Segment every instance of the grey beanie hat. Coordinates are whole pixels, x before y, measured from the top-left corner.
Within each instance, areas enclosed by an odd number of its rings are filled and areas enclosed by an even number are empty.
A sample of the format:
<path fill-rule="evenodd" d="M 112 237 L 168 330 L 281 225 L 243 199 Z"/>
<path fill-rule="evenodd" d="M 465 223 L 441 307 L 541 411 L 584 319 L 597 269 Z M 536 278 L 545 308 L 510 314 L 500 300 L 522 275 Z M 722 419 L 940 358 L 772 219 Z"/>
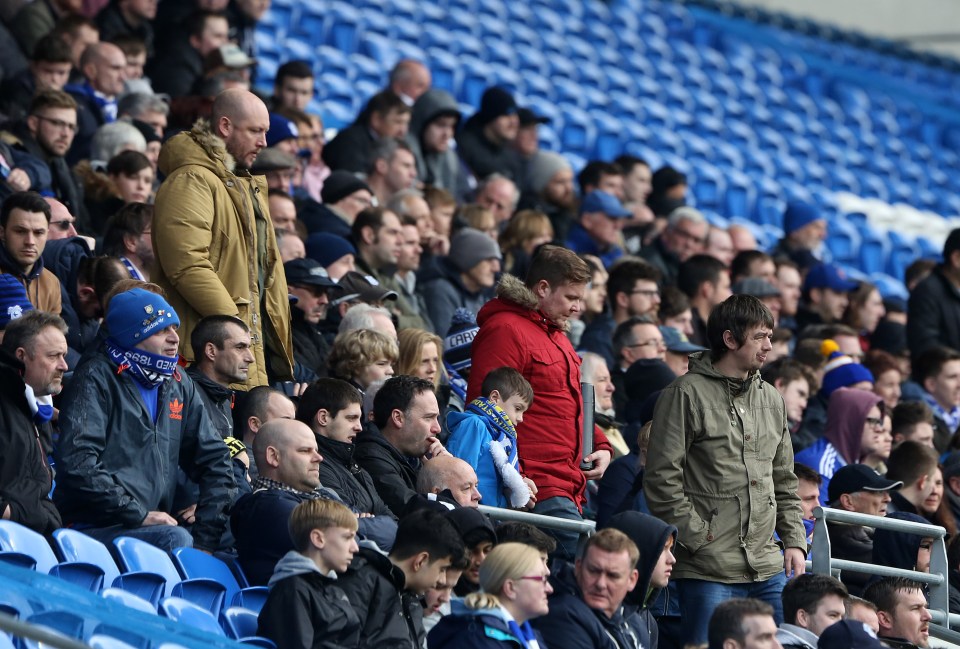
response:
<path fill-rule="evenodd" d="M 528 188 L 537 194 L 540 194 L 556 173 L 562 170 L 571 169 L 570 163 L 560 154 L 548 151 L 540 151 L 528 162 L 528 174 L 527 176 Z"/>
<path fill-rule="evenodd" d="M 473 228 L 463 228 L 455 234 L 451 240 L 450 251 L 448 258 L 455 267 L 462 272 L 467 272 L 482 261 L 489 259 L 502 259 L 502 255 L 498 244 L 486 234 Z"/>

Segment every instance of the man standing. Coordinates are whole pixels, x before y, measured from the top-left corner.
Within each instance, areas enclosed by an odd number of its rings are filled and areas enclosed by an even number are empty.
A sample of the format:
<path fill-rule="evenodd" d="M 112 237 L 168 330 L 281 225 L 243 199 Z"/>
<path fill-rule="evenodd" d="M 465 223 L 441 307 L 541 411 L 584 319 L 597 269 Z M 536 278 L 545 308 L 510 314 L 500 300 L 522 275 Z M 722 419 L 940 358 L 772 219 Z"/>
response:
<path fill-rule="evenodd" d="M 42 255 L 46 242 L 51 214 L 51 207 L 39 194 L 32 192 L 18 192 L 8 197 L 0 207 L 0 272 L 14 277 L 24 286 L 31 304 L 38 310 L 60 315 L 62 306 L 60 282 L 52 272 L 44 267 Z"/>
<path fill-rule="evenodd" d="M 960 228 L 952 230 L 943 246 L 943 262 L 936 267 L 930 275 L 920 282 L 910 294 L 908 303 L 907 336 L 911 356 L 916 357 L 930 346 L 943 345 L 960 351 Z"/>
<path fill-rule="evenodd" d="M 929 647 L 929 625 L 932 617 L 928 609 L 922 584 L 908 579 L 887 577 L 870 585 L 864 592 L 864 599 L 876 604 L 880 627 L 878 635 L 888 646 L 900 649 L 914 649 Z"/>
<path fill-rule="evenodd" d="M 464 125 L 457 136 L 458 149 L 463 162 L 478 181 L 482 181 L 494 173 L 498 173 L 517 182 L 520 176 L 520 159 L 514 149 L 510 146 L 515 139 L 519 129 L 518 107 L 512 95 L 505 89 L 498 87 L 491 87 L 484 92 L 479 109 Z"/>
<path fill-rule="evenodd" d="M 498 296 L 481 309 L 477 319 L 480 329 L 472 345 L 472 365 L 467 399 L 479 397 L 483 381 L 489 371 L 504 366 L 513 367 L 528 380 L 537 396 L 518 428 L 518 450 L 522 471 L 538 486 L 538 500 L 534 512 L 580 521 L 586 481 L 601 478 L 610 461 L 612 449 L 599 428 L 595 428 L 593 450 L 584 458 L 593 468 L 581 471 L 583 402 L 580 386 L 580 360 L 565 334 L 568 319 L 578 312 L 591 273 L 586 263 L 568 249 L 544 245 L 532 261 L 525 283 L 506 274 L 498 286 Z M 571 559 L 576 553 L 577 534 L 556 532 L 560 549 Z"/>
<path fill-rule="evenodd" d="M 118 293 L 109 300 L 104 321 L 107 337 L 101 349 L 78 367 L 62 398 L 60 421 L 61 433 L 56 451 L 57 473 L 56 501 L 66 523 L 108 544 L 115 536 L 134 536 L 166 550 L 191 545 L 211 551 L 217 548 L 227 520 L 226 510 L 232 501 L 235 488 L 228 449 L 212 427 L 195 384 L 177 370 L 178 317 L 168 303 L 146 285 Z M 171 514 L 179 466 L 200 488 L 194 523 L 188 533 Z"/>
<path fill-rule="evenodd" d="M 960 427 L 960 352 L 948 347 L 934 346 L 928 348 L 918 356 L 913 358 L 913 380 L 923 388 L 921 395 L 923 400 L 932 410 L 934 417 L 934 446 L 943 453 L 953 436 Z"/>
<path fill-rule="evenodd" d="M 343 129 L 324 147 L 322 155 L 324 161 L 331 169 L 348 171 L 352 173 L 363 173 L 368 170 L 371 160 L 371 154 L 377 142 L 386 138 L 404 138 L 407 134 L 412 108 L 391 90 L 385 90 L 373 96 L 353 124 Z"/>
<path fill-rule="evenodd" d="M 0 442 L 4 451 L 0 456 L 0 518 L 14 521 L 45 535 L 62 526 L 60 515 L 49 496 L 53 478 L 41 441 L 40 429 L 46 429 L 53 414 L 52 406 L 39 403 L 38 398 L 57 394 L 61 391 L 63 374 L 67 369 L 66 325 L 60 317 L 32 309 L 7 325 L 0 350 Z M 45 430 L 44 436 L 49 444 L 49 432 Z"/>
<path fill-rule="evenodd" d="M 167 176 L 157 195 L 153 234 L 157 266 L 151 274 L 165 291 L 182 321 L 182 335 L 187 340 L 200 317 L 217 314 L 237 316 L 249 326 L 255 359 L 245 384 L 249 387 L 292 378 L 292 342 L 288 293 L 267 203 L 267 187 L 263 178 L 250 175 L 249 169 L 264 146 L 269 123 L 268 111 L 262 101 L 247 90 L 233 89 L 222 92 L 214 101 L 212 123 L 198 122 L 192 130 L 175 136 L 164 145 L 158 167 Z M 184 356 L 193 361 L 190 346 L 181 346 Z"/>
<path fill-rule="evenodd" d="M 789 432 L 782 397 L 772 388 L 765 389 L 759 371 L 772 347 L 773 314 L 753 296 L 735 295 L 722 302 L 710 315 L 707 328 L 710 353 L 692 354 L 689 372 L 664 389 L 657 402 L 652 426 L 659 432 L 650 440 L 644 486 L 651 512 L 679 529 L 675 576 L 679 586 L 681 610 L 688 634 L 685 642 L 700 643 L 707 639 L 708 622 L 718 602 L 731 597 L 751 596 L 768 602 L 780 614 L 784 572 L 791 576 L 804 573 L 806 543 Z M 785 548 L 782 555 L 772 536 L 776 530 Z"/>

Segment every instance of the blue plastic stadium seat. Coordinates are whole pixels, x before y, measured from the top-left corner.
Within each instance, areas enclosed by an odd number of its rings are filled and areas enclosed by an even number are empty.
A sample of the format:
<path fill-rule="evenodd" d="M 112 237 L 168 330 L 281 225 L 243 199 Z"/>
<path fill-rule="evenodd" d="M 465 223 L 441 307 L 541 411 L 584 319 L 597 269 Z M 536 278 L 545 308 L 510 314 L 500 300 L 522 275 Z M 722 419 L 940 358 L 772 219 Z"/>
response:
<path fill-rule="evenodd" d="M 705 209 L 719 212 L 723 205 L 723 199 L 726 188 L 726 183 L 722 174 L 716 168 L 703 164 L 697 166 L 694 182 L 691 189 L 699 209 Z"/>
<path fill-rule="evenodd" d="M 50 571 L 50 575 L 57 577 L 94 593 L 99 593 L 102 589 L 104 585 L 104 573 L 102 569 L 95 565 L 87 563 L 71 562 L 64 562 L 54 566 Z"/>
<path fill-rule="evenodd" d="M 182 576 L 186 579 L 205 579 L 215 581 L 225 587 L 226 602 L 229 606 L 238 604 L 236 597 L 241 591 L 241 587 L 228 565 L 216 558 L 193 548 L 178 548 L 171 551 L 173 561 Z M 251 599 L 255 597 L 265 600 L 267 592 L 267 587 L 252 587 L 243 589 Z"/>
<path fill-rule="evenodd" d="M 138 649 L 138 645 L 133 645 L 129 644 L 109 635 L 101 633 L 96 633 L 90 637 L 88 644 L 94 649 Z"/>
<path fill-rule="evenodd" d="M 349 80 L 335 73 L 323 74 L 317 81 L 318 96 L 325 101 L 335 101 L 345 105 L 351 105 L 358 113 L 361 99 L 356 91 L 355 85 Z"/>
<path fill-rule="evenodd" d="M 756 198 L 755 189 L 749 175 L 733 170 L 726 172 L 727 187 L 724 197 L 724 212 L 730 217 L 738 216 L 748 218 L 754 213 L 753 209 Z"/>
<path fill-rule="evenodd" d="M 147 613 L 157 614 L 157 605 L 131 592 L 119 588 L 109 587 L 102 591 L 101 596 L 107 600 L 117 602 L 129 608 Z"/>
<path fill-rule="evenodd" d="M 36 532 L 15 522 L 7 520 L 0 520 L 0 550 L 7 552 L 14 552 L 29 556 L 36 562 L 36 571 L 46 574 L 58 563 L 57 559 L 52 549 L 44 537 Z"/>
<path fill-rule="evenodd" d="M 48 628 L 70 638 L 81 640 L 84 639 L 84 618 L 70 612 L 59 610 L 48 610 L 37 613 L 31 615 L 26 618 L 27 622 Z"/>
<path fill-rule="evenodd" d="M 456 94 L 458 100 L 474 106 L 479 106 L 480 100 L 484 92 L 490 85 L 491 72 L 488 66 L 482 60 L 470 57 L 461 57 L 460 62 L 462 73 L 461 82 Z"/>
<path fill-rule="evenodd" d="M 162 550 L 142 541 L 129 537 L 117 537 L 113 542 L 120 559 L 121 568 L 127 571 L 157 573 L 166 581 L 165 595 L 183 597 L 204 607 L 218 615 L 224 603 L 226 586 L 210 579 L 196 578 L 182 579 L 170 556 Z"/>
<path fill-rule="evenodd" d="M 864 272 L 869 274 L 878 273 L 882 273 L 888 264 L 887 260 L 890 248 L 886 240 L 883 236 L 876 233 L 864 232 L 861 242 L 858 267 Z"/>
<path fill-rule="evenodd" d="M 593 124 L 590 114 L 574 105 L 562 105 L 561 109 L 563 114 L 563 127 L 560 134 L 561 142 L 564 150 L 586 156 L 592 153 L 592 149 L 596 135 L 596 130 Z"/>
<path fill-rule="evenodd" d="M 883 273 L 870 273 L 869 280 L 878 287 L 877 288 L 884 298 L 895 298 L 905 300 L 909 298 L 909 292 L 903 282 L 899 279 Z"/>
<path fill-rule="evenodd" d="M 229 637 L 238 640 L 257 635 L 258 621 L 256 612 L 240 607 L 231 607 L 224 610 L 222 615 L 224 629 Z"/>
<path fill-rule="evenodd" d="M 180 597 L 168 597 L 160 602 L 160 611 L 165 617 L 198 630 L 220 636 L 225 636 L 224 632 L 214 615 L 208 610 Z"/>
<path fill-rule="evenodd" d="M 920 249 L 920 254 L 922 258 L 936 259 L 939 261 L 942 256 L 942 247 L 935 244 L 927 238 L 922 236 L 917 238 L 917 243 Z"/>
<path fill-rule="evenodd" d="M 858 264 L 861 242 L 861 237 L 855 226 L 841 219 L 832 221 L 828 233 L 826 244 L 832 254 L 835 261 L 839 263 L 850 264 Z"/>
<path fill-rule="evenodd" d="M 328 45 L 337 49 L 345 54 L 353 53 L 357 50 L 362 34 L 362 16 L 360 11 L 351 5 L 344 2 L 330 3 L 327 13 L 323 42 Z"/>
<path fill-rule="evenodd" d="M 361 39 L 359 52 L 381 63 L 385 69 L 392 69 L 398 59 L 398 55 L 394 46 L 394 42 L 391 37 L 373 33 L 365 33 Z"/>

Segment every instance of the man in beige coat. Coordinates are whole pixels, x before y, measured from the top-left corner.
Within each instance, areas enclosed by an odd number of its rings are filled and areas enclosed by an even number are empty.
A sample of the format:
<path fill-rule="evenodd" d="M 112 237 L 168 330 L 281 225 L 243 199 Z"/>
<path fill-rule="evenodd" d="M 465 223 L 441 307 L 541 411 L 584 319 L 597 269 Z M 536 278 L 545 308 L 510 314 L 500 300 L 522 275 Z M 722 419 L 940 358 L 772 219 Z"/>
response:
<path fill-rule="evenodd" d="M 181 354 L 193 361 L 189 342 L 192 330 L 201 317 L 218 314 L 238 316 L 249 326 L 255 359 L 248 374 L 246 388 L 292 378 L 292 340 L 287 288 L 268 208 L 266 182 L 262 176 L 251 176 L 249 169 L 265 144 L 270 115 L 261 100 L 247 91 L 234 89 L 222 92 L 214 101 L 211 122 L 198 121 L 193 128 L 170 139 L 161 150 L 158 168 L 166 177 L 158 192 L 152 231 L 157 266 L 150 275 L 166 291 L 168 300 L 180 316 Z"/>

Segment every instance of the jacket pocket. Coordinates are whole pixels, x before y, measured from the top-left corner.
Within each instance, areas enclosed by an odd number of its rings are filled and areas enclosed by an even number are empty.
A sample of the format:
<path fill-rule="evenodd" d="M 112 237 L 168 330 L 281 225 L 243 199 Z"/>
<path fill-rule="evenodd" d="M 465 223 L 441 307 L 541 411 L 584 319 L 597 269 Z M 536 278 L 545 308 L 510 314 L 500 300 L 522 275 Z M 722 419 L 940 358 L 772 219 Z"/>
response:
<path fill-rule="evenodd" d="M 535 349 L 531 351 L 530 376 L 530 382 L 536 392 L 559 392 L 565 389 L 565 378 L 567 373 L 562 352 L 551 353 L 550 350 Z"/>

